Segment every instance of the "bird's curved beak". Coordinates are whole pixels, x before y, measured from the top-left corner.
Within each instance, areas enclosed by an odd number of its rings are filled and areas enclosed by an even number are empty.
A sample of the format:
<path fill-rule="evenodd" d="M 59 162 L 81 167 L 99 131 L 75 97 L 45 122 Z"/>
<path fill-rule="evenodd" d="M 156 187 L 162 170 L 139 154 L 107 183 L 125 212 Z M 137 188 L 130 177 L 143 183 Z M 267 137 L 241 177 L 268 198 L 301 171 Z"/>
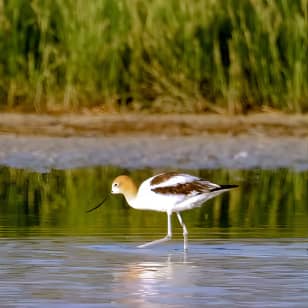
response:
<path fill-rule="evenodd" d="M 93 211 L 97 209 L 102 205 L 103 205 L 103 203 L 107 200 L 110 195 L 111 194 L 107 194 L 106 196 L 99 204 L 92 208 L 86 211 L 86 213 L 92 212 Z"/>

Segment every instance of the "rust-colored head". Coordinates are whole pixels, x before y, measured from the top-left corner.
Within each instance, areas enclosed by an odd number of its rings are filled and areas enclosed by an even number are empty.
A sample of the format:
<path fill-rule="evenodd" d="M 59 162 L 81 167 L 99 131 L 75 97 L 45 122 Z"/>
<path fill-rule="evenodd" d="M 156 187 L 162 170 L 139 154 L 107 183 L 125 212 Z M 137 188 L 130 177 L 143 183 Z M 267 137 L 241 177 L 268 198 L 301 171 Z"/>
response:
<path fill-rule="evenodd" d="M 125 197 L 127 201 L 128 201 L 136 197 L 137 192 L 137 188 L 136 185 L 132 179 L 128 176 L 124 175 L 119 175 L 121 176 L 116 177 L 113 182 L 112 184 L 111 191 L 112 194 L 123 194 Z"/>

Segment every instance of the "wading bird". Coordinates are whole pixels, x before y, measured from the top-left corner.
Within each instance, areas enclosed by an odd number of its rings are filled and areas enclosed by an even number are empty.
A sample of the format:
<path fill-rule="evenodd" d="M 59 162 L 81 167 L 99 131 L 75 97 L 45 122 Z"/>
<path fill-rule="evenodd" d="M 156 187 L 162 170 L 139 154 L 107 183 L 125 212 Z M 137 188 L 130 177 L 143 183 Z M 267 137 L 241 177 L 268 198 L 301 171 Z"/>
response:
<path fill-rule="evenodd" d="M 208 200 L 222 193 L 238 186 L 239 185 L 219 185 L 208 181 L 198 177 L 183 173 L 169 172 L 165 172 L 151 177 L 146 180 L 137 188 L 136 184 L 129 176 L 121 175 L 115 178 L 112 184 L 111 194 L 123 194 L 128 204 L 135 209 L 150 210 L 164 212 L 167 214 L 167 235 L 163 238 L 138 246 L 139 248 L 143 248 L 170 240 L 172 236 L 171 216 L 175 212 L 179 222 L 183 229 L 184 245 L 184 250 L 188 249 L 188 232 L 181 216 L 180 212 L 199 207 Z M 86 212 L 90 212 L 101 206 L 105 202 L 106 198 L 95 207 Z"/>

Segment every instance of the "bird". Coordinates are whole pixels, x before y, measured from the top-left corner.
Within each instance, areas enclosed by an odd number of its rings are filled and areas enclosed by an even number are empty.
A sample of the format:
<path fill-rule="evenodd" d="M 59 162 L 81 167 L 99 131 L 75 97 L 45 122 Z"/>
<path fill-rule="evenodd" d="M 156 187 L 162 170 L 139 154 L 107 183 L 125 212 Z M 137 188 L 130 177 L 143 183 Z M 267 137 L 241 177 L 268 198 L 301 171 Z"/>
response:
<path fill-rule="evenodd" d="M 119 175 L 113 181 L 111 187 L 111 194 L 122 194 L 131 208 L 142 210 L 151 210 L 167 213 L 167 233 L 165 237 L 137 246 L 139 248 L 143 248 L 169 241 L 172 237 L 172 230 L 171 217 L 174 212 L 183 230 L 184 248 L 186 252 L 188 248 L 188 231 L 180 212 L 203 206 L 206 201 L 234 188 L 238 187 L 238 185 L 224 185 L 216 184 L 202 178 L 185 173 L 171 172 L 162 172 L 147 179 L 140 184 L 139 189 L 131 177 L 127 175 Z M 86 212 L 90 212 L 96 209 L 105 202 L 106 198 L 95 207 Z"/>

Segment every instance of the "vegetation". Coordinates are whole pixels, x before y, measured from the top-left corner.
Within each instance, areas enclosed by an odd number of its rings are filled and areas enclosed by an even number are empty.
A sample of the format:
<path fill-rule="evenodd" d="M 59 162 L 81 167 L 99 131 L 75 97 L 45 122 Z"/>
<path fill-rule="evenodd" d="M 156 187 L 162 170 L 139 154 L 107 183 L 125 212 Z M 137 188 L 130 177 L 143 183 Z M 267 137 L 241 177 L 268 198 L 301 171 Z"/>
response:
<path fill-rule="evenodd" d="M 0 0 L 0 108 L 19 108 L 39 111 L 64 110 L 97 107 L 107 110 L 121 109 L 146 110 L 161 112 L 190 112 L 213 111 L 244 112 L 269 108 L 295 112 L 308 111 L 308 0 L 219 0 L 215 1 L 207 0 L 150 0 L 99 0 L 95 1 L 73 0 Z"/>
<path fill-rule="evenodd" d="M 86 214 L 85 210 L 90 208 L 103 199 L 110 190 L 110 184 L 113 178 L 124 171 L 114 167 L 105 167 L 59 171 L 55 170 L 45 175 L 22 170 L 4 168 L 0 168 L 0 237 L 12 236 L 97 235 L 103 236 L 107 239 L 133 240 L 155 237 L 166 232 L 166 216 L 161 213 L 134 210 L 129 208 L 120 196 L 110 197 L 103 207 L 95 212 Z M 201 170 L 194 173 L 205 178 L 222 183 L 240 183 L 240 188 L 209 201 L 206 206 L 183 213 L 184 219 L 191 233 L 190 237 L 195 239 L 218 238 L 260 237 L 264 238 L 279 237 L 307 237 L 308 206 L 306 201 L 308 197 L 307 187 L 308 173 L 285 170 L 268 171 L 264 170 L 208 171 Z M 158 171 L 146 169 L 129 172 L 138 183 Z M 179 224 L 174 219 L 174 226 L 175 236 L 181 237 L 181 230 Z"/>

